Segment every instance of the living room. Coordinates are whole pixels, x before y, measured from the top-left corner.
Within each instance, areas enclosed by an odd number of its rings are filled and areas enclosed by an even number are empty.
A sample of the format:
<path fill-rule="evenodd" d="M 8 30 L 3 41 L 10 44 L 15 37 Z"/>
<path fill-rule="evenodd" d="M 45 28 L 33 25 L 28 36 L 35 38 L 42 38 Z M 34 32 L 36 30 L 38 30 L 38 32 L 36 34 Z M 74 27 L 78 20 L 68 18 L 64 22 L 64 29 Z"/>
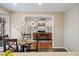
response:
<path fill-rule="evenodd" d="M 2 28 L 1 29 L 1 34 L 3 38 L 6 34 L 9 40 L 10 39 L 17 39 L 18 45 L 19 52 L 70 52 L 79 51 L 79 42 L 78 37 L 79 39 L 78 33 L 79 35 L 78 31 L 79 33 L 78 29 L 79 31 L 78 25 L 79 25 L 78 21 L 79 17 L 78 18 L 79 12 L 78 13 L 79 8 L 79 4 L 75 3 L 0 3 L 0 20 Z M 4 47 L 3 47 L 0 49 L 2 53 L 4 51 Z M 24 44 L 26 44 L 29 46 L 24 46 Z M 4 41 L 1 39 L 2 43 Z M 3 43 L 1 44 L 4 45 Z M 5 25 L 2 25 L 3 24 Z"/>

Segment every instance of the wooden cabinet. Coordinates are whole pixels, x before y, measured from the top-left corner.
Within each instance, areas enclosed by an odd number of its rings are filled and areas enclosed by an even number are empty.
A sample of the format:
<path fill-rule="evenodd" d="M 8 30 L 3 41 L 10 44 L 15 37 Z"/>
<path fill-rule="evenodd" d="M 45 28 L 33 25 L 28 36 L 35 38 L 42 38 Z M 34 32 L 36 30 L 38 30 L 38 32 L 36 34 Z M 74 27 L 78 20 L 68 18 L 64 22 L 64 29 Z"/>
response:
<path fill-rule="evenodd" d="M 51 40 L 49 41 L 45 41 L 41 42 L 41 40 L 38 44 L 38 48 L 40 49 L 41 48 L 52 48 L 52 44 Z"/>
<path fill-rule="evenodd" d="M 38 48 L 40 49 L 41 48 L 52 48 L 52 33 L 46 32 L 44 33 L 33 33 L 33 39 L 35 40 L 39 39 L 38 44 Z M 36 45 L 37 43 L 33 44 Z"/>
<path fill-rule="evenodd" d="M 48 41 L 42 41 L 44 42 L 40 41 L 38 43 L 38 49 L 45 48 L 52 48 L 52 41 L 50 40 Z M 36 49 L 36 45 L 37 43 L 36 42 L 31 45 L 31 49 Z"/>

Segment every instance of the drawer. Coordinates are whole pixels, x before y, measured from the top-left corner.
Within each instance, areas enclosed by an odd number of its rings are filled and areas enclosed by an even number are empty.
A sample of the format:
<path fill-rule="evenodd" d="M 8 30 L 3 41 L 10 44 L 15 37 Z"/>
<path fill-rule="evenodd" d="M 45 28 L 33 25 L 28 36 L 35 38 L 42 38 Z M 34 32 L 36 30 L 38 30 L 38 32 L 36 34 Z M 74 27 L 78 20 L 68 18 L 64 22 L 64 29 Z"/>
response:
<path fill-rule="evenodd" d="M 39 41 L 38 46 L 39 50 L 41 48 L 52 48 L 52 44 L 51 41 L 47 41 L 49 42 L 40 42 Z M 31 48 L 36 48 L 36 43 L 33 43 L 31 46 Z"/>

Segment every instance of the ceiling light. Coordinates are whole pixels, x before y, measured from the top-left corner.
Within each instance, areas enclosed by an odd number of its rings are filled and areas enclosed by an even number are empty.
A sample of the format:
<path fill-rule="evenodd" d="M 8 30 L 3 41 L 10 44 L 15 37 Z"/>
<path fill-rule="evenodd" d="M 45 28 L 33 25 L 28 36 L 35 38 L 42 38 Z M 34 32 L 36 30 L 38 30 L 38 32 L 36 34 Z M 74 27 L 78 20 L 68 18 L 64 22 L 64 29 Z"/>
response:
<path fill-rule="evenodd" d="M 41 4 L 43 3 L 38 3 L 39 6 L 43 5 Z"/>
<path fill-rule="evenodd" d="M 17 3 L 14 3 L 14 5 L 17 5 Z"/>

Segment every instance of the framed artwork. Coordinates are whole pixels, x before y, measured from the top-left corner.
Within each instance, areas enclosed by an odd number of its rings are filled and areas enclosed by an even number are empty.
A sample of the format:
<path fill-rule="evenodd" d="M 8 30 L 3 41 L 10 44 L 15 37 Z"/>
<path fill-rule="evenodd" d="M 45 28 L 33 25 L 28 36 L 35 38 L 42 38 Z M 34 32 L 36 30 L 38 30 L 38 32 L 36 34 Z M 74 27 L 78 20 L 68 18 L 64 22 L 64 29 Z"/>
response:
<path fill-rule="evenodd" d="M 45 23 L 38 23 L 38 26 L 45 26 Z"/>

